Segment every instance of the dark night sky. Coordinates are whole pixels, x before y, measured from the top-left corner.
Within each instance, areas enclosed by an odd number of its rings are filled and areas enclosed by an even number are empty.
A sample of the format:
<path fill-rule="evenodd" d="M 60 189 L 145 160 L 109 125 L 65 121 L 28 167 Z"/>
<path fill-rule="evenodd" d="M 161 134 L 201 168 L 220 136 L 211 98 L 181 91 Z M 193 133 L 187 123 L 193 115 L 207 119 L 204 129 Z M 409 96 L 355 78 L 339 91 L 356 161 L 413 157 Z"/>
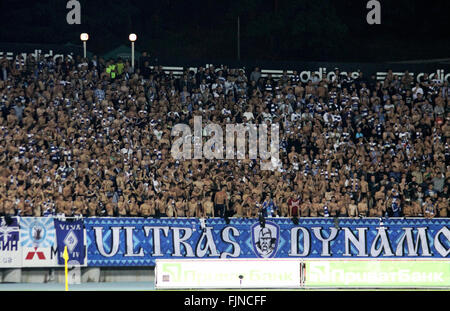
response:
<path fill-rule="evenodd" d="M 137 49 L 150 51 L 154 56 L 168 58 L 234 60 L 237 54 L 237 15 L 241 17 L 241 60 L 286 60 L 351 61 L 383 61 L 450 57 L 450 27 L 449 23 L 450 1 L 446 0 L 421 1 L 403 0 L 381 1 L 381 25 L 368 25 L 366 21 L 366 0 L 329 0 L 245 0 L 229 2 L 200 0 L 196 1 L 161 0 L 157 1 L 139 0 L 120 1 L 116 0 L 81 0 L 81 25 L 67 25 L 66 20 L 66 0 L 48 0 L 32 1 L 0 0 L 0 42 L 47 43 L 79 43 L 79 33 L 87 31 L 90 35 L 88 49 L 95 53 L 103 53 L 121 44 L 128 44 L 127 35 L 132 31 L 138 34 Z"/>

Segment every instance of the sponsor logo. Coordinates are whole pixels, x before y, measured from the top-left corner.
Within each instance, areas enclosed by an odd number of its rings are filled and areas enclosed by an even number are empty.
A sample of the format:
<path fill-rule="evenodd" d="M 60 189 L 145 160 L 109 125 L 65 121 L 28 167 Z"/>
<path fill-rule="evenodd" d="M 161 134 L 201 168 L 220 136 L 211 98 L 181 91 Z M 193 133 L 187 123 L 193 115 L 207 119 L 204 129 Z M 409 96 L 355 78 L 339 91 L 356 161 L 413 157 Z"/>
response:
<path fill-rule="evenodd" d="M 25 260 L 30 260 L 34 259 L 36 255 L 39 260 L 47 260 L 43 252 L 37 250 L 40 248 L 51 248 L 54 244 L 56 235 L 55 230 L 53 223 L 53 219 L 49 217 L 43 218 L 23 217 L 25 218 L 21 218 L 20 227 L 21 229 L 20 234 L 21 246 L 35 249 L 30 251 L 26 255 Z"/>
<path fill-rule="evenodd" d="M 25 260 L 31 260 L 33 259 L 36 254 L 38 258 L 40 260 L 45 260 L 46 258 L 43 252 L 39 251 L 37 251 L 37 247 L 35 247 L 33 251 L 28 252 L 26 257 Z"/>

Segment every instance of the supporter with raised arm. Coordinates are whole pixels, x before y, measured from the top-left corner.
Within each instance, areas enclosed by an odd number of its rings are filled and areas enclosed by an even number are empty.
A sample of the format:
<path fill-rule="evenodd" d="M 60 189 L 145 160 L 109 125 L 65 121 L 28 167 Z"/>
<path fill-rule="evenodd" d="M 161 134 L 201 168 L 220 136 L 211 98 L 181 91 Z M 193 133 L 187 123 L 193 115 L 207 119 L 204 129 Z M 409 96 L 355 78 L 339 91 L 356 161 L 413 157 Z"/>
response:
<path fill-rule="evenodd" d="M 213 217 L 236 216 L 256 217 L 264 195 L 270 192 L 279 207 L 277 214 L 292 217 L 325 216 L 323 198 L 331 216 L 355 216 L 353 203 L 359 216 L 402 216 L 425 217 L 421 204 L 434 205 L 434 217 L 446 217 L 445 205 L 448 201 L 449 155 L 448 82 L 435 81 L 424 76 L 419 83 L 408 71 L 402 78 L 391 72 L 382 82 L 362 72 L 355 78 L 339 74 L 330 80 L 314 75 L 304 84 L 297 69 L 283 71 L 281 77 L 272 76 L 262 77 L 260 67 L 251 72 L 225 66 L 213 66 L 193 71 L 185 70 L 181 76 L 166 72 L 160 65 L 151 68 L 144 64 L 145 70 L 130 75 L 126 63 L 114 60 L 65 58 L 34 58 L 34 54 L 15 58 L 16 66 L 0 65 L 0 163 L 0 178 L 3 212 L 13 214 L 29 212 L 24 206 L 17 207 L 15 200 L 19 193 L 29 197 L 35 214 L 40 214 L 36 206 L 42 206 L 41 215 L 52 215 L 55 203 L 56 213 L 68 215 L 111 216 L 148 215 L 147 199 L 154 203 L 155 217 L 174 217 L 177 204 L 179 212 L 183 196 L 187 201 L 187 215 Z M 172 127 L 181 123 L 193 125 L 193 115 L 202 116 L 203 126 L 214 122 L 226 129 L 226 124 L 274 122 L 280 123 L 280 167 L 272 171 L 263 171 L 259 163 L 248 158 L 223 161 L 202 159 L 174 161 L 170 151 L 176 137 L 171 136 Z M 36 76 L 31 69 L 39 63 L 40 73 Z M 198 206 L 190 205 L 192 200 L 202 205 L 204 212 Z M 202 135 L 202 144 L 209 138 Z"/>

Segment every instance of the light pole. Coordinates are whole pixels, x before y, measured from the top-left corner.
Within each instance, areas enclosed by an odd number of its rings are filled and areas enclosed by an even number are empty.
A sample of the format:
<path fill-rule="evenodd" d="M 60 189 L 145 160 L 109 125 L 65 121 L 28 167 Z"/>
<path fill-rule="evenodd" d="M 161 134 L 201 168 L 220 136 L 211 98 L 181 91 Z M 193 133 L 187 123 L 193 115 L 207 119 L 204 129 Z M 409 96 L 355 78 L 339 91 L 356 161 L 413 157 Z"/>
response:
<path fill-rule="evenodd" d="M 83 41 L 83 53 L 85 59 L 86 57 L 86 43 L 89 38 L 89 35 L 86 33 L 82 33 L 80 36 L 81 41 Z"/>
<path fill-rule="evenodd" d="M 238 61 L 240 61 L 240 16 L 238 16 L 237 23 L 237 53 Z"/>
<path fill-rule="evenodd" d="M 129 39 L 131 42 L 131 64 L 134 72 L 134 43 L 137 39 L 137 38 L 136 34 L 132 33 L 129 35 Z"/>

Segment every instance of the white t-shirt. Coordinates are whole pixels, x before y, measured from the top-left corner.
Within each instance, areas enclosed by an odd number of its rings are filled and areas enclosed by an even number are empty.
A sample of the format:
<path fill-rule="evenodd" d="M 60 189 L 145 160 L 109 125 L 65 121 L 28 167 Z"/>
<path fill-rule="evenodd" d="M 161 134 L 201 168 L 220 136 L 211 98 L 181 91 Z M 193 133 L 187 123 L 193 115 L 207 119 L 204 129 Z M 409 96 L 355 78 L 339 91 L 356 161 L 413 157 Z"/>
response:
<path fill-rule="evenodd" d="M 160 140 L 162 136 L 163 132 L 162 131 L 158 131 L 156 128 L 154 131 L 154 133 L 158 140 Z"/>
<path fill-rule="evenodd" d="M 253 113 L 251 112 L 246 112 L 242 115 L 248 119 L 246 120 L 250 120 L 254 119 Z"/>
<path fill-rule="evenodd" d="M 419 93 L 423 95 L 424 93 L 422 88 L 420 87 L 415 87 L 412 89 L 413 93 L 413 99 L 417 99 L 417 94 L 419 94 Z"/>

